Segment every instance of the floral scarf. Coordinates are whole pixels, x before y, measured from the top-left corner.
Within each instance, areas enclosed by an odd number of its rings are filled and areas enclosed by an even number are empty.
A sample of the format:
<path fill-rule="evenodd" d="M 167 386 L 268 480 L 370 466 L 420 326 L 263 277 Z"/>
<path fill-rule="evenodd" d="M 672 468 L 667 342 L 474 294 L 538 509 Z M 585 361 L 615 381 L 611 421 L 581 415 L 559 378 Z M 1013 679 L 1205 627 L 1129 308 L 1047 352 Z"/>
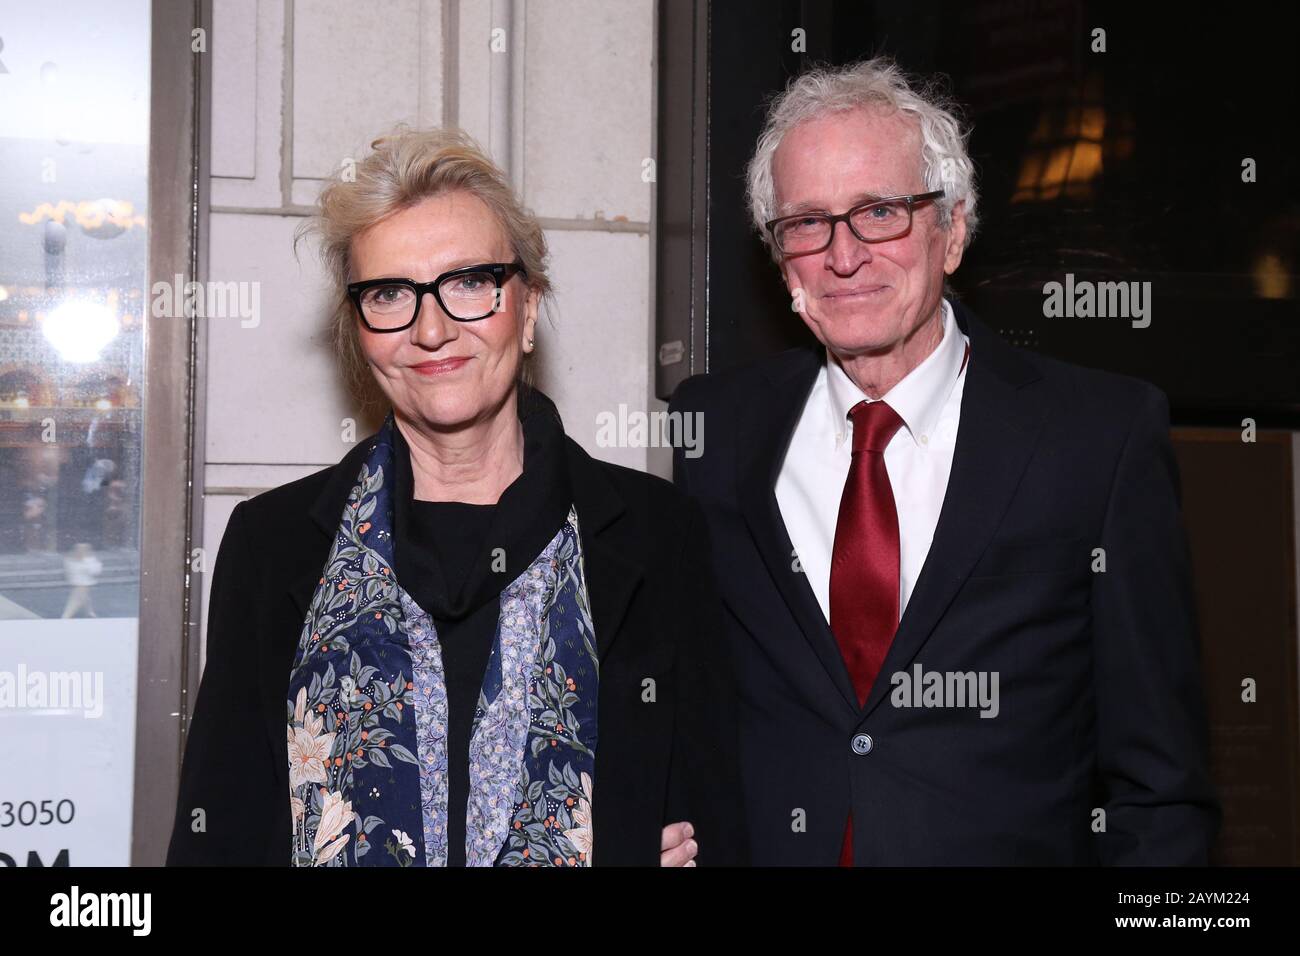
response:
<path fill-rule="evenodd" d="M 287 725 L 292 841 L 290 863 L 296 866 L 446 866 L 448 857 L 447 699 L 438 637 L 431 619 L 400 586 L 394 566 L 392 487 L 394 418 L 391 412 L 373 440 L 349 497 L 303 627 L 288 684 Z M 591 866 L 592 860 L 592 789 L 596 747 L 598 666 L 575 510 L 571 508 L 566 522 L 532 563 L 501 592 L 498 624 L 472 727 L 465 850 L 468 866 L 515 865 Z"/>

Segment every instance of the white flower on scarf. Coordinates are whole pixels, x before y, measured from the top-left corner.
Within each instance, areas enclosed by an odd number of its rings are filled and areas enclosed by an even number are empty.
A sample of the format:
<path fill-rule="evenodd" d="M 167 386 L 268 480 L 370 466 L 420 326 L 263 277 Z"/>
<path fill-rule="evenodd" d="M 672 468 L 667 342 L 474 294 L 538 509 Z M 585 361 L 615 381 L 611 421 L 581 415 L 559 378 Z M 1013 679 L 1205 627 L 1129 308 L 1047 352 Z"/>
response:
<path fill-rule="evenodd" d="M 290 771 L 290 789 L 294 790 L 307 782 L 321 783 L 327 782 L 325 765 L 330 755 L 335 737 L 334 733 L 319 735 L 319 722 L 313 727 L 287 728 L 287 741 Z"/>
<path fill-rule="evenodd" d="M 399 852 L 403 850 L 409 853 L 412 858 L 415 858 L 416 851 L 413 842 L 408 834 L 398 829 L 393 829 L 392 832 L 397 839 Z"/>
<path fill-rule="evenodd" d="M 585 854 L 585 863 L 591 866 L 593 853 L 593 832 L 591 815 L 592 785 L 591 775 L 583 771 L 580 775 L 583 794 L 579 799 L 577 807 L 572 813 L 572 817 L 577 826 L 564 831 L 564 835 L 581 853 Z"/>
<path fill-rule="evenodd" d="M 350 801 L 345 801 L 340 792 L 329 792 L 325 798 L 314 841 L 315 861 L 319 864 L 327 861 L 339 853 L 350 839 L 350 835 L 338 836 L 354 817 Z"/>

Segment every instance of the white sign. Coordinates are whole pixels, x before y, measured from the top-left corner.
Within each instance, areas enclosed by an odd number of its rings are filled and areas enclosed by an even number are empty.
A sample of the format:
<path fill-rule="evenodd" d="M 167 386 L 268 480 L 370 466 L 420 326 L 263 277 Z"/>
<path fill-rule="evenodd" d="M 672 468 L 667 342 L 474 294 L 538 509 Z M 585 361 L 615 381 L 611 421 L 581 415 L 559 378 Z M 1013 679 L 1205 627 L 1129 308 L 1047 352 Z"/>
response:
<path fill-rule="evenodd" d="M 134 618 L 7 620 L 0 624 L 0 866 L 127 866 L 130 862 L 133 796 L 138 619 Z"/>

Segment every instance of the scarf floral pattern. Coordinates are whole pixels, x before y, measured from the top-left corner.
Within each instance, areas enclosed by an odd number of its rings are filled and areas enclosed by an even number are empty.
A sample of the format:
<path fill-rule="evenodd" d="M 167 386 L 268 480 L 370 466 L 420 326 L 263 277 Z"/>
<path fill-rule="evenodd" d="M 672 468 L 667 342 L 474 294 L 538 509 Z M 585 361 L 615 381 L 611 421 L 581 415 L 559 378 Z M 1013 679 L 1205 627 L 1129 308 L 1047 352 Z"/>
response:
<path fill-rule="evenodd" d="M 448 857 L 447 699 L 440 647 L 432 618 L 400 587 L 393 564 L 393 515 L 391 485 L 394 421 L 391 412 L 370 446 L 349 497 L 303 627 L 288 684 L 287 729 L 292 830 L 291 863 L 297 866 L 446 866 Z M 597 731 L 598 660 L 585 581 L 576 511 L 571 508 L 566 522 L 532 563 L 502 591 L 497 629 L 472 728 L 466 825 L 466 864 L 472 866 L 591 866 L 593 855 L 592 797 Z"/>

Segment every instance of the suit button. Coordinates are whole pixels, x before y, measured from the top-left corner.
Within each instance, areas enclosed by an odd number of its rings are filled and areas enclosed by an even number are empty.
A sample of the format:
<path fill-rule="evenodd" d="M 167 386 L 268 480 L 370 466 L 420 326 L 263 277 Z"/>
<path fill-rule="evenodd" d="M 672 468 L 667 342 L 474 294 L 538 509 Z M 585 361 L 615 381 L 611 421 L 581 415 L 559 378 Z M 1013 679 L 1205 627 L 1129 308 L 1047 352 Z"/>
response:
<path fill-rule="evenodd" d="M 868 754 L 873 748 L 873 741 L 870 735 L 863 733 L 854 736 L 852 740 L 852 748 L 854 752 L 860 755 Z"/>

